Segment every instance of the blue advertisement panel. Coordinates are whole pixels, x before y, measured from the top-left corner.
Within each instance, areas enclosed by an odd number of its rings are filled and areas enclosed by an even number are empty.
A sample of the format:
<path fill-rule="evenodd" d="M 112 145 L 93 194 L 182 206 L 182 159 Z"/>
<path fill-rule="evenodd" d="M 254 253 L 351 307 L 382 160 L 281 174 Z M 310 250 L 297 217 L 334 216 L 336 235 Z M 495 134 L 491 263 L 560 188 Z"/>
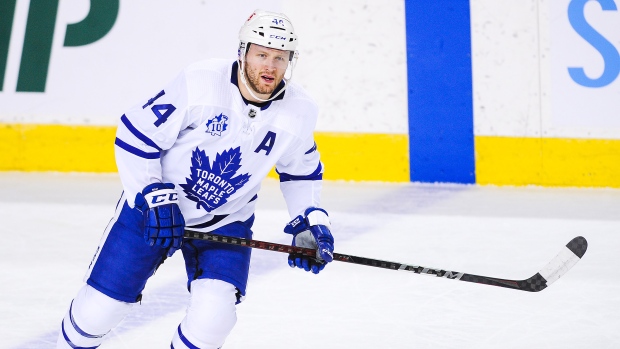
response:
<path fill-rule="evenodd" d="M 410 172 L 411 182 L 437 182 L 476 183 L 475 170 L 473 125 L 470 9 L 468 0 L 415 1 L 405 1 L 408 78 L 408 100 L 410 147 Z"/>

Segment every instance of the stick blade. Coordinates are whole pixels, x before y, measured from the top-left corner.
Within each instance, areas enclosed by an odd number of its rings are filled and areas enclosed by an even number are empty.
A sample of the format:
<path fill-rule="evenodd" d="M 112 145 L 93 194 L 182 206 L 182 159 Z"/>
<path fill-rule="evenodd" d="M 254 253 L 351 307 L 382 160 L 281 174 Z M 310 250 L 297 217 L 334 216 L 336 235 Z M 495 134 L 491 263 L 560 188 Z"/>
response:
<path fill-rule="evenodd" d="M 544 267 L 541 271 L 530 278 L 520 282 L 520 287 L 525 290 L 535 292 L 541 291 L 549 286 L 560 278 L 566 273 L 582 258 L 586 251 L 588 246 L 587 240 L 582 235 L 574 238 L 561 250 L 559 254 Z"/>
<path fill-rule="evenodd" d="M 574 253 L 577 257 L 581 259 L 585 253 L 587 249 L 588 245 L 587 241 L 584 237 L 580 236 L 578 236 L 571 240 L 566 246 L 566 247 Z"/>

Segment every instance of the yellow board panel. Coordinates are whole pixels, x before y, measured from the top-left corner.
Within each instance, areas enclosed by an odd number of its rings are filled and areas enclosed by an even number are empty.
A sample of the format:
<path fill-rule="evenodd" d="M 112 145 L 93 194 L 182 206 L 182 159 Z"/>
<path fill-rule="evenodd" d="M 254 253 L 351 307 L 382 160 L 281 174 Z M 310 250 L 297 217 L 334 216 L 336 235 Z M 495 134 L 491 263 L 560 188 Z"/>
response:
<path fill-rule="evenodd" d="M 513 185 L 527 185 L 589 187 L 620 187 L 620 140 L 574 139 L 475 136 L 476 164 L 476 176 L 478 184 Z"/>
<path fill-rule="evenodd" d="M 406 182 L 410 181 L 409 172 L 408 136 L 401 134 L 379 134 L 315 132 L 314 137 L 325 168 L 324 179 L 331 180 L 372 181 L 395 182 Z M 268 177 L 277 178 L 277 174 L 273 170 Z"/>
<path fill-rule="evenodd" d="M 76 126 L 54 125 L 4 124 L 0 124 L 0 171 L 47 171 L 70 172 L 117 172 L 114 158 L 115 127 Z"/>
<path fill-rule="evenodd" d="M 326 167 L 325 179 L 341 179 L 362 181 L 410 182 L 409 170 L 409 148 L 408 135 L 400 134 L 368 134 L 346 133 L 322 133 L 316 132 L 315 139 Z"/>
<path fill-rule="evenodd" d="M 71 172 L 117 172 L 114 160 L 114 149 L 115 127 L 50 125 L 0 124 L 0 171 L 48 171 Z M 334 180 L 372 181 L 409 182 L 408 139 L 407 135 L 379 134 L 316 133 L 315 138 L 326 170 L 323 178 Z M 269 176 L 277 177 L 274 171 Z"/>
<path fill-rule="evenodd" d="M 620 140 L 507 137 L 475 136 L 476 160 L 476 176 L 478 184 L 563 186 L 586 187 L 620 187 Z M 48 171 L 71 172 L 116 172 L 113 143 L 115 132 L 115 127 L 17 124 L 0 124 L 0 171 Z M 408 137 L 404 135 L 382 134 L 326 133 L 317 131 L 315 138 L 326 170 L 324 179 L 332 180 L 407 182 L 409 178 Z M 276 178 L 275 171 L 269 175 Z"/>

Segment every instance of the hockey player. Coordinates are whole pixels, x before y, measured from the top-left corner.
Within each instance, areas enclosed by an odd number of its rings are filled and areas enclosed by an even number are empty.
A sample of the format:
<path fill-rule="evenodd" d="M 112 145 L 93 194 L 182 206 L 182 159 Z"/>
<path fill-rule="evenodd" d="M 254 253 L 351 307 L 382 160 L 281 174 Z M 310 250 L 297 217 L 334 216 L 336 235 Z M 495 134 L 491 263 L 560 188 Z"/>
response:
<path fill-rule="evenodd" d="M 316 258 L 290 255 L 288 264 L 317 274 L 331 261 L 334 247 L 327 213 L 319 205 L 323 169 L 313 136 L 318 111 L 315 103 L 302 88 L 290 81 L 296 60 L 297 37 L 290 21 L 285 15 L 256 10 L 240 29 L 238 61 L 207 60 L 189 66 L 177 78 L 131 109 L 120 118 L 115 146 L 117 164 L 124 191 L 85 277 L 86 284 L 73 300 L 63 321 L 57 343 L 57 348 L 97 348 L 103 341 L 107 333 L 118 324 L 138 301 L 148 279 L 166 258 L 181 248 L 185 262 L 191 299 L 186 316 L 174 331 L 171 348 L 220 349 L 236 322 L 236 305 L 245 297 L 250 261 L 250 248 L 182 238 L 185 229 L 251 239 L 255 205 L 261 182 L 275 164 L 291 220 L 284 232 L 291 234 L 293 245 L 318 249 Z"/>

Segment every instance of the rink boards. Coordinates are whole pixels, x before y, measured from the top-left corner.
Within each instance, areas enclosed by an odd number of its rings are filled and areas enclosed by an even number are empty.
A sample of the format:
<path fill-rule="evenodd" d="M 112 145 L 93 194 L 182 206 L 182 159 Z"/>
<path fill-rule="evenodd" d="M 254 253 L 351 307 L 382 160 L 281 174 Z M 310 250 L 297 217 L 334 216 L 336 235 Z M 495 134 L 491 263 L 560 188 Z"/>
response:
<path fill-rule="evenodd" d="M 618 26 L 620 15 L 614 1 L 563 0 L 550 3 L 541 0 L 513 1 L 484 0 L 419 2 L 415 1 L 317 2 L 306 4 L 285 0 L 241 1 L 234 10 L 215 3 L 162 4 L 143 6 L 138 2 L 110 2 L 106 6 L 17 0 L 3 2 L 0 19 L 4 29 L 0 35 L 0 170 L 82 172 L 116 172 L 113 156 L 114 129 L 119 114 L 169 80 L 188 63 L 208 57 L 235 57 L 238 26 L 256 6 L 286 12 L 299 30 L 301 55 L 294 77 L 315 97 L 321 109 L 316 136 L 328 179 L 404 182 L 408 181 L 519 185 L 620 187 L 620 123 L 619 115 L 620 32 Z M 165 22 L 158 20 L 160 13 L 168 14 Z"/>

